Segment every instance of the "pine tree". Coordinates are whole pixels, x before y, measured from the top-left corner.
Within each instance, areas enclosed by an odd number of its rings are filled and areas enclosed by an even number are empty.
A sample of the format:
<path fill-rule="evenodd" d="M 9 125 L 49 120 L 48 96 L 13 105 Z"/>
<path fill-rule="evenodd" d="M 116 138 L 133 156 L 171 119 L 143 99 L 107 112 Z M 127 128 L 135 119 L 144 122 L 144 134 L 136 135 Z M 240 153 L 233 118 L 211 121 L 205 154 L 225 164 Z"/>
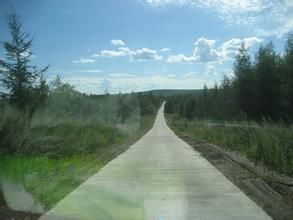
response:
<path fill-rule="evenodd" d="M 30 109 L 35 103 L 36 93 L 36 88 L 40 88 L 40 84 L 37 82 L 45 83 L 43 73 L 49 68 L 47 67 L 41 70 L 39 70 L 34 66 L 29 65 L 32 55 L 31 48 L 33 39 L 28 36 L 30 35 L 22 30 L 22 24 L 19 16 L 15 13 L 13 13 L 8 16 L 8 24 L 10 32 L 12 38 L 10 42 L 7 41 L 2 44 L 6 52 L 6 60 L 0 60 L 0 67 L 2 67 L 0 72 L 2 85 L 6 88 L 9 94 L 9 98 L 10 102 L 16 105 L 19 109 L 23 110 Z M 41 87 L 43 88 L 43 84 Z"/>
<path fill-rule="evenodd" d="M 282 98 L 284 106 L 284 110 L 289 117 L 293 118 L 293 34 L 290 34 L 288 37 L 286 46 L 285 51 L 283 66 L 282 83 L 281 81 L 282 87 Z"/>
<path fill-rule="evenodd" d="M 255 65 L 256 73 L 256 100 L 259 105 L 258 112 L 265 117 L 276 118 L 279 112 L 280 92 L 280 75 L 277 70 L 277 56 L 272 43 L 260 47 L 258 52 L 256 55 L 256 61 Z"/>
<path fill-rule="evenodd" d="M 239 50 L 239 54 L 236 56 L 234 64 L 234 71 L 235 77 L 234 84 L 236 92 L 235 96 L 238 107 L 241 111 L 253 117 L 255 115 L 256 109 L 255 102 L 253 101 L 255 97 L 255 93 L 254 89 L 255 87 L 254 83 L 255 81 L 254 77 L 254 73 L 251 62 L 251 59 L 248 52 L 248 49 L 246 48 L 244 43 L 242 43 L 241 47 Z"/>

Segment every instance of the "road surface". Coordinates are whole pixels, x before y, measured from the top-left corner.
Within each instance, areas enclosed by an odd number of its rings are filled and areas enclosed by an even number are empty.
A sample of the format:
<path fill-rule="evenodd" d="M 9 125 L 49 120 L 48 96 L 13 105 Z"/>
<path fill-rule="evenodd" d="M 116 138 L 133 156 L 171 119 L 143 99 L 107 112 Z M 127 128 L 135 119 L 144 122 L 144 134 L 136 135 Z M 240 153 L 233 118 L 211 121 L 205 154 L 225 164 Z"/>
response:
<path fill-rule="evenodd" d="M 270 219 L 270 217 L 197 152 L 192 149 L 189 145 L 175 135 L 168 127 L 165 121 L 162 106 L 158 113 L 154 126 L 149 132 L 122 154 L 108 164 L 61 201 L 51 210 L 44 215 L 40 220 L 71 219 L 98 219 L 137 220 L 141 219 L 160 220 L 207 219 L 232 219 Z"/>

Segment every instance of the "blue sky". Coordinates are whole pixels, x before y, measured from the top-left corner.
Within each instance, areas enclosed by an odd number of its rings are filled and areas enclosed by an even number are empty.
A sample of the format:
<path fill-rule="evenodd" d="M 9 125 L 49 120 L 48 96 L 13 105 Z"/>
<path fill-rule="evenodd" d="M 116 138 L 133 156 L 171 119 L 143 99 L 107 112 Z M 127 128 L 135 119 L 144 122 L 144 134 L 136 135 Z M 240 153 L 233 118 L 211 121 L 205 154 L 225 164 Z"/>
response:
<path fill-rule="evenodd" d="M 282 52 L 288 31 L 293 31 L 293 0 L 162 0 L 25 0 L 0 0 L 0 41 L 5 41 L 10 38 L 5 18 L 12 6 L 21 16 L 25 30 L 29 31 L 34 38 L 32 63 L 40 67 L 50 64 L 50 68 L 47 73 L 49 81 L 58 74 L 62 76 L 64 80 L 75 86 L 77 90 L 88 93 L 102 93 L 107 89 L 110 93 L 139 91 L 157 89 L 197 89 L 202 88 L 205 82 L 208 86 L 213 86 L 215 81 L 220 82 L 224 74 L 233 76 L 233 58 L 243 40 L 249 48 L 252 55 L 259 45 L 271 41 L 275 44 L 277 51 Z M 4 58 L 4 51 L 0 48 L 0 58 Z"/>

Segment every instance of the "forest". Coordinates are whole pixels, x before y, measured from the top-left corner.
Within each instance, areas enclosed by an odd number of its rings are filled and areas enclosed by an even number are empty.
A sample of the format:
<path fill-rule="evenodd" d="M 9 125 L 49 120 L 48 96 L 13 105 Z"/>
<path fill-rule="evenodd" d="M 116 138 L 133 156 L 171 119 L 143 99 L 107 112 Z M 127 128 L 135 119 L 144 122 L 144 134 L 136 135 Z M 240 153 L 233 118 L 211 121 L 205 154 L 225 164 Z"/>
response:
<path fill-rule="evenodd" d="M 197 118 L 205 118 L 221 120 L 229 120 L 241 117 L 245 117 L 250 120 L 255 120 L 260 121 L 265 118 L 271 120 L 277 121 L 282 120 L 285 122 L 291 122 L 293 118 L 293 35 L 289 35 L 285 47 L 284 53 L 280 54 L 276 52 L 272 43 L 261 45 L 255 55 L 254 59 L 251 58 L 245 44 L 242 44 L 238 54 L 235 58 L 234 65 L 234 77 L 232 78 L 225 76 L 219 85 L 216 82 L 213 88 L 204 87 L 201 95 L 193 96 L 180 96 L 170 98 L 166 107 L 166 112 L 171 113 L 175 112 L 188 119 Z"/>
<path fill-rule="evenodd" d="M 213 88 L 208 88 L 204 86 L 203 90 L 195 95 L 181 95 L 168 98 L 165 111 L 169 115 L 170 123 L 181 131 L 184 131 L 197 138 L 205 140 L 211 143 L 218 144 L 227 149 L 244 153 L 246 155 L 256 163 L 262 163 L 276 170 L 289 174 L 293 174 L 293 130 L 292 126 L 293 114 L 293 34 L 289 35 L 285 44 L 284 52 L 278 54 L 275 49 L 272 43 L 265 44 L 260 46 L 255 54 L 254 58 L 251 58 L 245 44 L 243 43 L 234 61 L 234 77 L 230 77 L 224 76 L 220 84 L 215 84 Z"/>

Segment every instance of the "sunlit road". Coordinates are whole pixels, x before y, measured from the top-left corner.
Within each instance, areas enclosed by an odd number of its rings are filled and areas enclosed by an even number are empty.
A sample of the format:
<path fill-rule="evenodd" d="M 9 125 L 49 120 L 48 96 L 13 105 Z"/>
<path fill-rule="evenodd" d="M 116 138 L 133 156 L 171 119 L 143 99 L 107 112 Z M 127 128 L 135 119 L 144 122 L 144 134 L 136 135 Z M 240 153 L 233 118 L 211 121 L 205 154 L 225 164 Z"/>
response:
<path fill-rule="evenodd" d="M 143 137 L 126 151 L 108 164 L 60 202 L 50 211 L 41 218 L 42 220 L 49 219 L 115 219 L 119 220 L 144 219 L 158 220 L 203 219 L 271 219 L 268 215 L 235 186 L 205 159 L 171 131 L 165 123 L 162 106 L 159 112 L 153 128 Z"/>

